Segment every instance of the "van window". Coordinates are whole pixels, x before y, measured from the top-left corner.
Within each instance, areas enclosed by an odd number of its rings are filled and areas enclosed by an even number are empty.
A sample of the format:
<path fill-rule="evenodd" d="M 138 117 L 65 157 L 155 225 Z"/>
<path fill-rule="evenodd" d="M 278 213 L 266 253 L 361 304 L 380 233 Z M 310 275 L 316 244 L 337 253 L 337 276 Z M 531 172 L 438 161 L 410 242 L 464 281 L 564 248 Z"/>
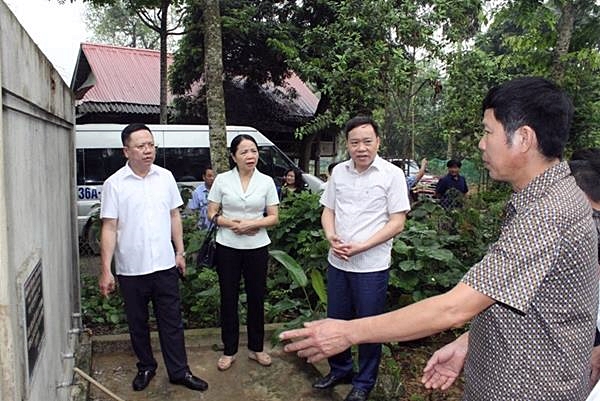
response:
<path fill-rule="evenodd" d="M 155 163 L 171 171 L 176 181 L 181 182 L 202 181 L 202 172 L 210 163 L 209 148 L 159 148 Z"/>
<path fill-rule="evenodd" d="M 121 148 L 106 148 L 102 149 L 76 149 L 77 173 L 77 185 L 98 185 L 103 184 L 104 180 L 114 173 L 125 164 L 126 159 Z"/>
<path fill-rule="evenodd" d="M 277 185 L 280 185 L 284 175 L 287 170 L 295 167 L 292 161 L 282 152 L 279 149 L 272 146 L 264 146 L 259 148 L 260 159 L 257 166 L 258 170 L 267 175 L 271 176 L 275 181 Z"/>
<path fill-rule="evenodd" d="M 103 149 L 76 149 L 77 173 L 77 185 L 101 185 L 112 174 L 125 165 L 126 159 L 123 154 L 122 148 L 107 148 Z M 201 176 L 202 172 L 210 163 L 209 150 L 206 148 L 158 148 L 155 163 L 160 166 L 166 168 L 171 171 L 177 182 L 183 182 L 202 181 Z"/>

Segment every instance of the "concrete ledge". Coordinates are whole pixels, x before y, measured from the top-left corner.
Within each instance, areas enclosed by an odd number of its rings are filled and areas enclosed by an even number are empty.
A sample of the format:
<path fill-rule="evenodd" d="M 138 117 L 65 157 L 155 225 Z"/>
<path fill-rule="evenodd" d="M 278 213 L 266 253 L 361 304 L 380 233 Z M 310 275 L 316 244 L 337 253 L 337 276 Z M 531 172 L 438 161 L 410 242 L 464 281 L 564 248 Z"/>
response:
<path fill-rule="evenodd" d="M 92 368 L 94 355 L 106 354 L 123 352 L 132 353 L 129 334 L 90 336 L 82 335 L 80 351 L 81 356 L 77 360 L 77 366 L 85 372 L 93 376 Z M 195 350 L 189 350 L 188 353 L 196 353 L 198 349 L 211 349 L 217 353 L 222 347 L 220 336 L 220 328 L 206 328 L 185 330 L 186 348 Z M 317 377 L 325 375 L 329 372 L 329 366 L 326 360 L 315 364 L 310 364 L 298 359 L 297 365 L 303 372 L 308 372 L 311 377 Z M 266 343 L 270 343 L 271 347 L 279 348 L 280 344 L 274 336 L 285 324 L 267 324 L 265 328 L 265 337 Z M 341 385 L 323 394 L 334 401 L 343 399 L 351 389 L 351 385 Z M 76 375 L 76 385 L 81 388 L 78 392 L 78 398 L 72 398 L 73 401 L 86 401 L 89 395 L 90 384 Z M 152 347 L 156 352 L 160 350 L 160 346 L 157 332 L 151 332 Z M 240 328 L 240 346 L 247 345 L 247 333 L 245 326 Z M 305 386 L 310 393 L 310 380 Z M 282 352 L 278 349 L 275 354 Z M 88 337 L 85 341 L 83 337 Z"/>
<path fill-rule="evenodd" d="M 104 353 L 131 350 L 130 338 L 129 334 L 118 334 L 114 335 L 91 336 L 92 353 Z M 222 347 L 220 338 L 221 332 L 221 328 L 204 328 L 202 329 L 193 329 L 185 330 L 185 335 L 186 347 Z M 280 323 L 265 325 L 265 341 L 272 342 L 273 335 L 285 325 Z M 156 350 L 160 350 L 160 346 L 158 332 L 152 330 L 151 335 L 152 347 Z M 247 345 L 247 332 L 245 326 L 240 326 L 240 345 Z"/>

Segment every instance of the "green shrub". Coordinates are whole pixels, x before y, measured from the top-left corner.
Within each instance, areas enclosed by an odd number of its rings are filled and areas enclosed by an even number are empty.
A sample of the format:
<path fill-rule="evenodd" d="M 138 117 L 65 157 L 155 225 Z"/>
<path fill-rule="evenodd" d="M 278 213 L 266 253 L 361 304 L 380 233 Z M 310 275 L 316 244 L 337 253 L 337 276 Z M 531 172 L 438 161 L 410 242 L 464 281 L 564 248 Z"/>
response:
<path fill-rule="evenodd" d="M 82 317 L 84 325 L 89 328 L 100 328 L 100 331 L 104 331 L 115 332 L 124 331 L 127 325 L 124 310 L 124 304 L 122 298 L 117 290 L 108 297 L 103 297 L 100 293 L 98 287 L 98 278 L 95 276 L 85 276 L 81 278 L 81 299 Z"/>
<path fill-rule="evenodd" d="M 388 309 L 395 309 L 418 300 L 447 291 L 457 283 L 469 267 L 481 259 L 490 243 L 497 237 L 505 201 L 510 193 L 505 186 L 494 186 L 492 192 L 481 193 L 467 198 L 464 208 L 446 211 L 433 202 L 425 200 L 414 205 L 403 231 L 393 242 Z M 320 222 L 322 209 L 319 203 L 319 195 L 305 192 L 284 199 L 279 212 L 279 224 L 268 231 L 271 239 L 265 310 L 267 322 L 288 322 L 290 326 L 324 316 L 327 299 L 325 279 L 327 264 L 328 243 L 324 237 Z M 186 327 L 215 327 L 219 325 L 219 298 L 218 277 L 213 269 L 196 269 L 195 256 L 207 232 L 196 228 L 197 216 L 193 214 L 183 218 L 185 248 L 187 252 L 187 278 L 181 283 L 182 306 Z M 86 325 L 106 325 L 113 328 L 122 327 L 125 323 L 120 296 L 116 294 L 107 299 L 101 297 L 97 288 L 96 277 L 82 280 L 82 304 Z M 242 287 L 239 307 L 242 325 L 246 315 L 244 290 Z"/>

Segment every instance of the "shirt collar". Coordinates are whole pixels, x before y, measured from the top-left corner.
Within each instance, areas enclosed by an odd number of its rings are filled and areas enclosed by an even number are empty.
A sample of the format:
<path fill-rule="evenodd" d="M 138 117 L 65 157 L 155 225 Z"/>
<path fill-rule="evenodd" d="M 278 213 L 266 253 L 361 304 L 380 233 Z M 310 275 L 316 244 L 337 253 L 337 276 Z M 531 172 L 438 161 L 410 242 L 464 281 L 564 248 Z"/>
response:
<path fill-rule="evenodd" d="M 563 161 L 548 169 L 538 176 L 533 179 L 523 190 L 513 193 L 510 199 L 509 203 L 517 210 L 524 208 L 531 202 L 544 196 L 547 192 L 548 188 L 558 181 L 569 176 L 571 173 L 568 163 Z"/>
<path fill-rule="evenodd" d="M 369 167 L 364 171 L 361 173 L 364 173 L 372 168 L 374 168 L 380 171 L 382 170 L 384 164 L 384 160 L 380 157 L 377 154 Z M 351 158 L 346 166 L 348 170 L 357 174 L 361 174 L 356 170 L 354 162 Z"/>
<path fill-rule="evenodd" d="M 125 177 L 126 177 L 130 176 L 138 179 L 142 179 L 145 177 L 141 177 L 136 174 L 131 168 L 129 164 L 129 161 L 127 161 L 125 167 Z M 150 168 L 150 170 L 146 176 L 146 177 L 152 174 L 156 174 L 158 173 L 157 168 L 153 163 Z"/>

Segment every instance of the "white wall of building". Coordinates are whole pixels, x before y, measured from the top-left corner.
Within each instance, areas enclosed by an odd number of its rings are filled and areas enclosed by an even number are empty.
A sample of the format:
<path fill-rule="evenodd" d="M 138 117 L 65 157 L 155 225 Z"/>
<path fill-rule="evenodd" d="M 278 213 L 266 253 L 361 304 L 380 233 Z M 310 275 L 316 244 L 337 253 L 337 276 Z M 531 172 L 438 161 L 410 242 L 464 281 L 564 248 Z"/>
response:
<path fill-rule="evenodd" d="M 8 9 L 4 2 L 0 0 L 0 78 L 2 94 L 2 107 L 0 111 L 0 400 L 7 401 L 69 400 L 70 388 L 61 386 L 72 381 L 73 360 L 70 356 L 77 345 L 78 336 L 69 332 L 78 325 L 78 319 L 73 315 L 79 312 L 78 260 L 75 222 L 74 121 L 74 109 L 71 91 Z M 25 308 L 32 303 L 24 300 L 24 283 L 38 263 L 41 264 L 43 310 L 43 334 L 34 368 L 29 371 L 27 344 L 33 330 L 25 322 Z"/>

